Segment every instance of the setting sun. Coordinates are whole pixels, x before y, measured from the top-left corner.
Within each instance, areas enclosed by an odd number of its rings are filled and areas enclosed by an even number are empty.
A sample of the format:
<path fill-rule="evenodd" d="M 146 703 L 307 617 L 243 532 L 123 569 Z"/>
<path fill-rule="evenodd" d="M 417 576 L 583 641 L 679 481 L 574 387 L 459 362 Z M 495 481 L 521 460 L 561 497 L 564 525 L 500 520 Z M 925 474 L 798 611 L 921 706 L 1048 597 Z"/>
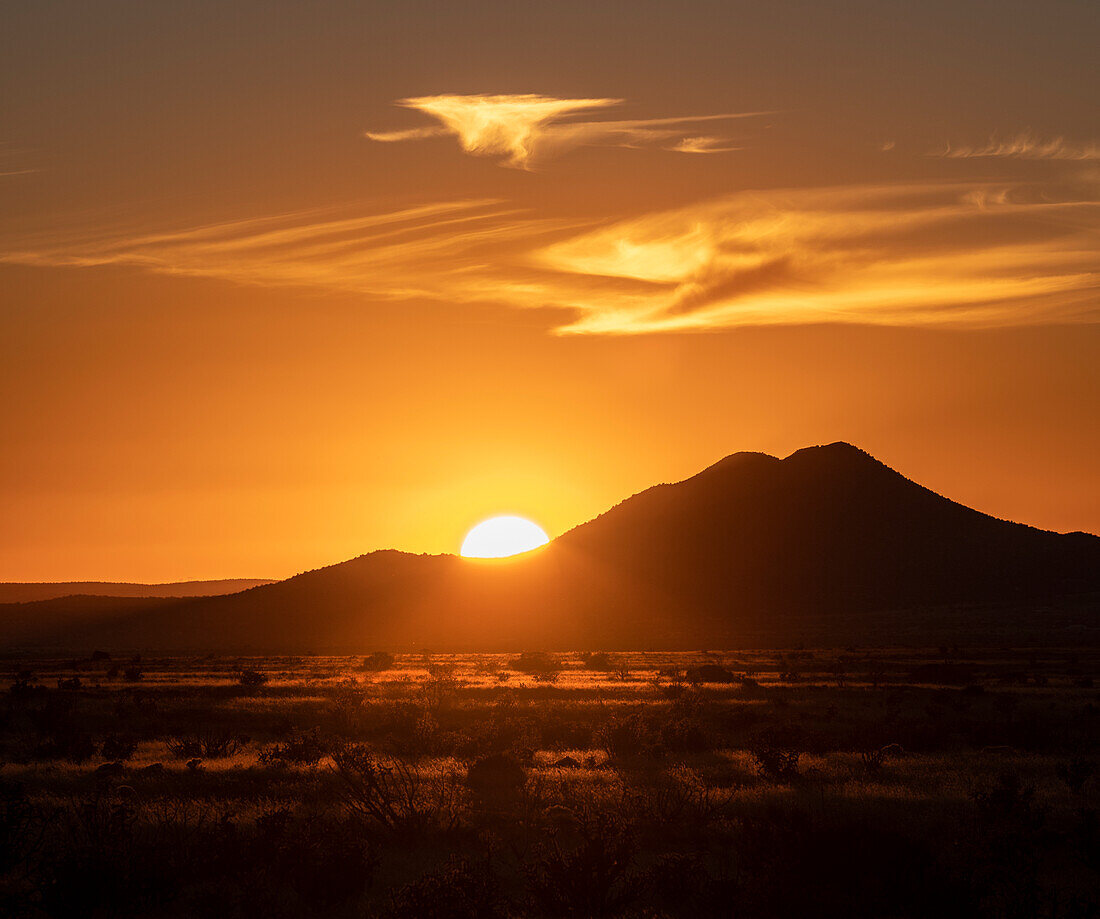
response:
<path fill-rule="evenodd" d="M 480 523 L 471 529 L 465 537 L 460 552 L 463 557 L 472 558 L 503 558 L 532 550 L 548 543 L 550 538 L 541 527 L 527 519 L 512 515 L 492 517 Z"/>

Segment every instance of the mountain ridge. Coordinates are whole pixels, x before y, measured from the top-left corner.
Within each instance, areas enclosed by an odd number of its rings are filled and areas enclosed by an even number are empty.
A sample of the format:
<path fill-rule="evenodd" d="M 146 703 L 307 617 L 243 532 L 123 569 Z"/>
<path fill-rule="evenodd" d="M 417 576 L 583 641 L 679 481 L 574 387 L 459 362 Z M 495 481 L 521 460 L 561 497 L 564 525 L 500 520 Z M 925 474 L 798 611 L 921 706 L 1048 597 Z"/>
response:
<path fill-rule="evenodd" d="M 0 603 L 20 603 L 74 596 L 127 597 L 147 597 L 154 598 L 216 596 L 229 594 L 254 587 L 275 583 L 275 579 L 243 578 L 223 578 L 154 583 L 98 581 L 27 582 L 0 582 Z"/>
<path fill-rule="evenodd" d="M 511 560 L 483 563 L 448 555 L 421 555 L 383 549 L 229 596 L 177 601 L 124 611 L 86 627 L 55 628 L 52 638 L 161 647 L 287 649 L 313 647 L 361 650 L 377 647 L 487 650 L 532 647 L 733 647 L 751 633 L 791 640 L 811 626 L 820 633 L 855 616 L 880 613 L 902 631 L 910 630 L 904 611 L 986 603 L 1036 608 L 1058 597 L 1100 593 L 1100 538 L 1087 534 L 1060 534 L 992 517 L 936 494 L 846 442 L 799 449 L 783 459 L 750 452 L 733 453 L 685 480 L 651 486 L 558 537 L 543 548 Z"/>

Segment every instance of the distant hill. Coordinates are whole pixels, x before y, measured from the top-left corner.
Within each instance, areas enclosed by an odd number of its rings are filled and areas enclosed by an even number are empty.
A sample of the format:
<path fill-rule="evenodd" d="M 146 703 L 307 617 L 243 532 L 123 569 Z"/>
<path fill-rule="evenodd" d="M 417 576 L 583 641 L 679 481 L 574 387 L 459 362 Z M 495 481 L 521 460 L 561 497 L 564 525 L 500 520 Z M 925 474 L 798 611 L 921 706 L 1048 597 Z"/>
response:
<path fill-rule="evenodd" d="M 0 582 L 0 604 L 29 602 L 71 596 L 121 597 L 203 597 L 229 594 L 275 582 L 269 579 L 223 579 L 189 581 L 152 584 L 84 581 L 80 582 Z"/>
<path fill-rule="evenodd" d="M 138 609 L 102 607 L 92 619 L 40 629 L 33 639 L 43 643 L 170 649 L 357 652 L 378 648 L 426 648 L 434 650 L 550 648 L 706 648 L 791 645 L 801 642 L 934 644 L 958 636 L 991 635 L 1004 642 L 1023 638 L 1025 630 L 1094 629 L 1100 621 L 1093 595 L 1100 594 L 1100 538 L 1080 533 L 1062 535 L 992 518 L 942 497 L 908 480 L 852 445 L 839 443 L 800 450 L 783 460 L 757 452 L 733 454 L 686 481 L 652 487 L 524 557 L 495 563 L 382 551 L 226 597 L 167 601 Z M 34 614 L 46 621 L 68 602 L 51 600 Z"/>

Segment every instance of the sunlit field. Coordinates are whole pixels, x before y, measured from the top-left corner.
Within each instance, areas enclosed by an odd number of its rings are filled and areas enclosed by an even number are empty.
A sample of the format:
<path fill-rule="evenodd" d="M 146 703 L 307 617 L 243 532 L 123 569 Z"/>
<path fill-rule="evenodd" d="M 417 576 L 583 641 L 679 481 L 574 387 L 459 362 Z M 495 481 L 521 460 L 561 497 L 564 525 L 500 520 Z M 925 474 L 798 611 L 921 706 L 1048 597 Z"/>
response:
<path fill-rule="evenodd" d="M 794 916 L 1086 916 L 1100 908 L 1097 756 L 1100 656 L 1096 651 L 938 651 L 849 651 L 678 654 L 372 655 L 365 657 L 170 658 L 9 661 L 2 730 L 1 913 L 14 916 Z"/>

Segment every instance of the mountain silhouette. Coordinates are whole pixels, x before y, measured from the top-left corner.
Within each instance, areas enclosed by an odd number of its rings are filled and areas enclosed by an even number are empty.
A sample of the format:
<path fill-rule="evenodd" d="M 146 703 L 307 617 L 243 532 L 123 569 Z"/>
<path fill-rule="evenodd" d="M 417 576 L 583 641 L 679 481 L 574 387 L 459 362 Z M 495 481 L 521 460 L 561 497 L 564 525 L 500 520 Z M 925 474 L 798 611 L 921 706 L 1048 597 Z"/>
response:
<path fill-rule="evenodd" d="M 929 644 L 948 634 L 966 633 L 983 616 L 1003 633 L 1022 611 L 1032 615 L 1032 627 L 1043 627 L 1042 611 L 1061 597 L 1087 598 L 1100 590 L 1100 538 L 1082 533 L 1058 534 L 990 517 L 922 488 L 849 443 L 804 448 L 783 459 L 760 453 L 734 453 L 685 481 L 651 487 L 525 556 L 495 563 L 384 550 L 229 596 L 186 600 L 137 601 L 113 608 L 99 600 L 92 618 L 75 625 L 70 607 L 62 625 L 39 630 L 37 641 L 170 649 L 358 652 L 375 648 L 451 650 L 511 650 L 525 648 L 711 648 L 841 639 L 847 642 L 906 640 Z M 41 622 L 65 608 L 66 600 L 33 605 Z M 1082 608 L 1085 628 L 1094 625 L 1088 599 Z"/>
<path fill-rule="evenodd" d="M 270 579 L 235 579 L 185 581 L 151 584 L 123 582 L 0 582 L 0 603 L 20 603 L 74 596 L 119 597 L 199 597 L 224 595 L 274 582 Z"/>

